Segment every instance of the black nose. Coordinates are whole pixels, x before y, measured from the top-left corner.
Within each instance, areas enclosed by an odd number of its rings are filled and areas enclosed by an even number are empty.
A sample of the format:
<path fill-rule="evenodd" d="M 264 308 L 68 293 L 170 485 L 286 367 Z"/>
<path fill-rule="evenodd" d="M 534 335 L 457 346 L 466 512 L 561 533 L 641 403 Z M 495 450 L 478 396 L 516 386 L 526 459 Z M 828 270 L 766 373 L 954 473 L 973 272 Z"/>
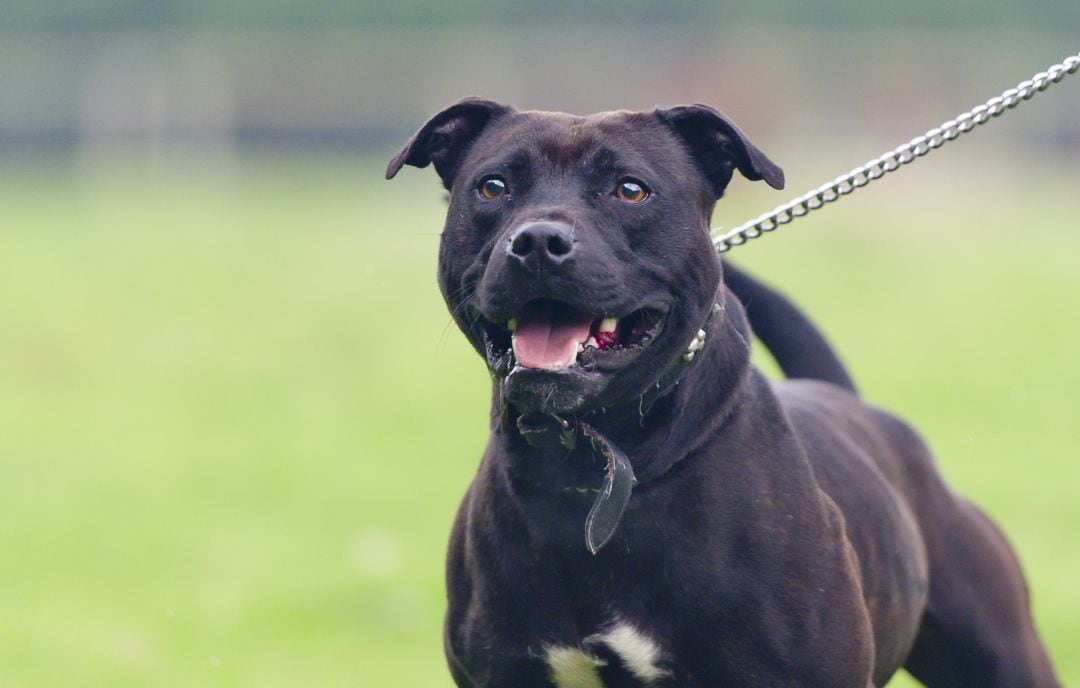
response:
<path fill-rule="evenodd" d="M 507 251 L 509 255 L 517 259 L 529 269 L 557 266 L 573 255 L 574 245 L 571 227 L 565 223 L 549 222 L 536 222 L 523 225 L 511 234 Z"/>

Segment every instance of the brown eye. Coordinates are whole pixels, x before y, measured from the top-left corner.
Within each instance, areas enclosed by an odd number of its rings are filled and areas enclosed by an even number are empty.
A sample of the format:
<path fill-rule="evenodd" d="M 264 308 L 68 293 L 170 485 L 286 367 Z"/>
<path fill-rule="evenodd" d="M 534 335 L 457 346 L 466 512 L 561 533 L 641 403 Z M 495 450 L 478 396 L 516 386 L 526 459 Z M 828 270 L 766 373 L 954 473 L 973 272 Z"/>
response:
<path fill-rule="evenodd" d="M 640 203 L 647 199 L 649 195 L 648 189 L 640 182 L 632 178 L 623 178 L 618 183 L 615 190 L 616 196 L 621 200 L 631 203 Z"/>
<path fill-rule="evenodd" d="M 508 190 L 506 183 L 501 177 L 495 176 L 489 176 L 482 179 L 478 187 L 479 192 L 483 198 L 490 200 L 500 197 L 506 194 Z"/>

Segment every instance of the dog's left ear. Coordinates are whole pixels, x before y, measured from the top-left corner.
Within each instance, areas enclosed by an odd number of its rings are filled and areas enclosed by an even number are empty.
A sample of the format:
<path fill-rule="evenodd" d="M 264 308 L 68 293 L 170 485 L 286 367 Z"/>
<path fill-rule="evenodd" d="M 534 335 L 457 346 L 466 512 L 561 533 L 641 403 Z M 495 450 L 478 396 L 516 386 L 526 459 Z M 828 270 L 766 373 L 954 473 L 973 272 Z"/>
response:
<path fill-rule="evenodd" d="M 502 104 L 469 96 L 433 116 L 403 147 L 390 162 L 386 171 L 386 179 L 392 179 L 405 164 L 423 168 L 432 162 L 446 189 L 450 189 L 460 161 L 482 130 L 495 118 L 514 109 Z"/>
<path fill-rule="evenodd" d="M 764 180 L 774 189 L 784 188 L 784 174 L 782 169 L 774 163 L 747 138 L 733 123 L 717 110 L 706 105 L 697 104 L 667 108 L 657 108 L 656 113 L 659 118 L 673 128 L 683 138 L 695 159 L 713 183 L 717 197 L 721 196 L 736 168 L 747 178 L 753 181 Z"/>

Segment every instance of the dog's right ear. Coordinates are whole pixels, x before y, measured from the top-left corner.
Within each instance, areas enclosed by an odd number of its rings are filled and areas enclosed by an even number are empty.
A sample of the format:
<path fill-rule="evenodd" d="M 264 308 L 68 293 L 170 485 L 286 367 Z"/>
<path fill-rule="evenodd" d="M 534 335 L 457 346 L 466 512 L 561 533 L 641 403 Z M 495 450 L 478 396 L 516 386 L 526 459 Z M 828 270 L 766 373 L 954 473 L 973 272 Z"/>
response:
<path fill-rule="evenodd" d="M 738 169 L 747 179 L 754 181 L 763 180 L 775 189 L 782 189 L 784 185 L 784 174 L 781 168 L 771 161 L 731 120 L 715 109 L 706 105 L 698 104 L 668 108 L 657 108 L 655 112 L 661 120 L 672 126 L 683 139 L 689 150 L 712 183 L 717 196 L 720 197 L 731 178 L 734 169 Z"/>
<path fill-rule="evenodd" d="M 432 162 L 446 189 L 450 189 L 460 161 L 482 130 L 494 119 L 506 113 L 513 111 L 512 107 L 469 96 L 435 115 L 409 140 L 390 162 L 386 171 L 386 179 L 392 179 L 406 163 L 422 169 Z"/>

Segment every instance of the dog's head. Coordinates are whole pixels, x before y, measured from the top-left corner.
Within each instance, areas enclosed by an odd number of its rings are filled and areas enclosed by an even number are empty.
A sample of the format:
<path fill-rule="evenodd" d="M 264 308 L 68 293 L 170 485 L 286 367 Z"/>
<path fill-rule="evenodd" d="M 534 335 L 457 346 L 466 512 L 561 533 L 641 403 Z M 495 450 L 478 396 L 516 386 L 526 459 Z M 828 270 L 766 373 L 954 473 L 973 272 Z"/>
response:
<path fill-rule="evenodd" d="M 432 163 L 451 197 L 440 248 L 439 285 L 454 319 L 500 382 L 506 399 L 522 412 L 584 413 L 641 396 L 678 362 L 713 307 L 720 281 L 720 264 L 710 242 L 710 213 L 735 171 L 782 189 L 783 173 L 719 112 L 701 104 L 644 112 L 610 112 L 584 117 L 544 112 L 523 112 L 490 101 L 468 98 L 435 115 L 409 140 L 387 167 L 388 180 L 407 164 L 422 168 Z"/>

